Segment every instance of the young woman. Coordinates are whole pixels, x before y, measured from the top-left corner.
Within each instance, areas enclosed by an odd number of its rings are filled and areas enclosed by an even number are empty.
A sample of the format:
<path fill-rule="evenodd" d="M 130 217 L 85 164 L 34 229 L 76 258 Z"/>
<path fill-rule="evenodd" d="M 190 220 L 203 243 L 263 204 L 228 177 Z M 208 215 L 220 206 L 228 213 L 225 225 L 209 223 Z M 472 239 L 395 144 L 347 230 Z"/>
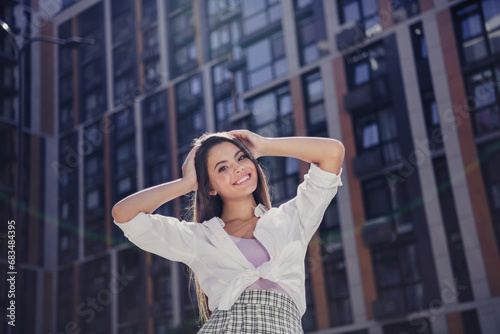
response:
<path fill-rule="evenodd" d="M 340 177 L 344 154 L 343 144 L 335 139 L 306 137 L 265 138 L 246 130 L 235 130 L 225 133 L 205 134 L 196 140 L 182 167 L 182 178 L 137 192 L 118 202 L 112 212 L 115 224 L 121 228 L 128 239 L 140 248 L 173 261 L 180 261 L 189 266 L 196 276 L 200 314 L 210 318 L 198 333 L 302 333 L 301 318 L 306 309 L 304 260 L 308 244 L 319 225 L 327 207 L 342 184 Z M 256 159 L 263 156 L 293 157 L 310 163 L 310 169 L 299 186 L 296 197 L 275 208 L 271 208 L 266 179 Z M 192 223 L 152 213 L 163 204 L 195 190 Z"/>

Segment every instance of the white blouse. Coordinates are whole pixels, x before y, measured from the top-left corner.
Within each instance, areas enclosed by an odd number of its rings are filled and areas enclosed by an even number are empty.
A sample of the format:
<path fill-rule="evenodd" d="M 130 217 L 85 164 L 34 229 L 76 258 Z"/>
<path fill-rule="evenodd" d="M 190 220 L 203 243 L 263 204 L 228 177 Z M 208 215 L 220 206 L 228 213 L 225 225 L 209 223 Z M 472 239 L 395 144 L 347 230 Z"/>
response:
<path fill-rule="evenodd" d="M 123 230 L 124 234 L 130 241 L 143 250 L 156 254 L 172 261 L 183 262 L 193 270 L 203 291 L 207 296 L 210 310 L 229 310 L 240 295 L 246 288 L 261 277 L 279 284 L 292 298 L 303 316 L 306 310 L 305 289 L 305 269 L 304 262 L 308 244 L 322 220 L 326 209 L 342 184 L 341 178 L 342 168 L 338 174 L 327 172 L 311 163 L 310 168 L 303 181 L 298 187 L 297 196 L 276 208 L 267 209 L 260 203 L 255 209 L 255 216 L 260 217 L 252 234 L 266 248 L 271 260 L 255 268 L 241 252 L 224 229 L 224 223 L 218 216 L 201 223 L 181 221 L 176 218 L 142 212 L 126 223 L 113 222 Z"/>

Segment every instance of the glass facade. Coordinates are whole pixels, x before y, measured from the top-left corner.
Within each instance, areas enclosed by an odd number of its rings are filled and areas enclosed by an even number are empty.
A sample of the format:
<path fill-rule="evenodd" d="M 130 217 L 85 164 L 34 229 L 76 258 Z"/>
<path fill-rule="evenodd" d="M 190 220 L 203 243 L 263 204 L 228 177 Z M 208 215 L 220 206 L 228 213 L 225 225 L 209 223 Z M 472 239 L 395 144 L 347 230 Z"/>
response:
<path fill-rule="evenodd" d="M 319 260 L 309 248 L 305 261 L 307 310 L 301 320 L 306 333 L 330 328 L 339 333 L 366 334 L 376 330 L 386 333 L 416 333 L 419 327 L 401 319 L 428 306 L 439 291 L 440 276 L 434 275 L 436 258 L 424 251 L 431 248 L 427 217 L 420 213 L 428 203 L 413 181 L 433 171 L 442 219 L 452 274 L 460 286 L 474 286 L 476 265 L 469 263 L 458 212 L 465 196 L 456 196 L 442 138 L 445 120 L 438 109 L 446 102 L 432 84 L 434 75 L 447 71 L 443 68 L 434 69 L 435 45 L 420 11 L 421 1 L 388 2 L 386 8 L 377 0 L 297 0 L 286 2 L 277 0 L 137 1 L 110 1 L 74 6 L 56 27 L 58 38 L 83 37 L 96 39 L 96 44 L 73 49 L 57 47 L 55 118 L 58 145 L 57 262 L 57 330 L 63 332 L 68 321 L 75 321 L 83 332 L 143 333 L 148 325 L 153 333 L 189 332 L 197 315 L 196 299 L 188 278 L 189 268 L 135 248 L 112 222 L 111 211 L 113 204 L 139 190 L 182 177 L 181 166 L 195 139 L 205 132 L 248 129 L 263 136 L 276 137 L 303 135 L 351 140 L 342 179 L 349 182 L 349 196 L 340 189 L 324 215 L 317 234 Z M 497 245 L 500 250 L 500 188 L 496 171 L 499 132 L 500 66 L 498 62 L 498 4 L 493 0 L 448 3 L 461 63 L 471 121 Z M 401 182 L 391 183 L 386 176 L 403 171 L 402 159 L 415 150 L 411 112 L 418 112 L 401 87 L 414 65 L 425 128 L 416 133 L 426 133 L 431 151 L 430 169 L 418 167 Z M 269 175 L 273 207 L 295 197 L 306 165 L 293 158 L 263 157 L 258 159 Z M 105 289 L 115 268 L 134 277 L 124 291 L 88 325 L 84 316 L 74 314 L 74 306 Z M 16 72 L 1 62 L 0 120 L 15 119 L 16 100 L 3 87 L 16 81 Z M 460 315 L 464 332 L 473 333 L 483 322 L 472 289 L 460 290 L 459 303 L 471 303 Z M 154 213 L 189 219 L 184 208 L 191 203 L 188 195 L 159 207 Z M 363 32 L 356 49 L 333 50 L 337 43 L 348 42 L 351 29 Z M 413 59 L 397 59 L 401 34 L 410 38 Z M 389 226 L 380 240 L 371 241 L 365 227 L 372 227 Z M 416 319 L 428 325 L 422 333 L 433 333 L 433 321 Z M 372 293 L 369 300 L 352 291 L 359 288 Z M 373 310 L 373 319 L 366 322 L 364 311 Z M 384 22 L 386 10 L 391 10 L 392 22 Z M 5 130 L 7 147 L 16 144 L 9 138 Z M 397 308 L 402 314 L 390 313 L 390 307 Z M 0 57 L 4 56 L 4 45 L 0 45 Z M 361 274 L 352 268 L 362 265 Z M 344 96 L 334 90 L 345 88 Z M 424 9 L 431 16 L 434 7 Z M 65 8 L 74 2 L 64 1 Z M 340 31 L 329 31 L 333 25 Z"/>

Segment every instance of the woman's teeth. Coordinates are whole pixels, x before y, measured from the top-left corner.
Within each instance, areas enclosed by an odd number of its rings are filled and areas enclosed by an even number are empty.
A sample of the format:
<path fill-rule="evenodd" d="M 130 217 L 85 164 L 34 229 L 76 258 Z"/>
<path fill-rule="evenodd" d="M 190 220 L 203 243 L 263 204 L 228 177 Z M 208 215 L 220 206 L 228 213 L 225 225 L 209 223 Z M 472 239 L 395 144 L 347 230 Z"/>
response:
<path fill-rule="evenodd" d="M 242 183 L 248 179 L 249 179 L 249 175 L 248 175 L 244 177 L 235 183 L 238 185 Z"/>

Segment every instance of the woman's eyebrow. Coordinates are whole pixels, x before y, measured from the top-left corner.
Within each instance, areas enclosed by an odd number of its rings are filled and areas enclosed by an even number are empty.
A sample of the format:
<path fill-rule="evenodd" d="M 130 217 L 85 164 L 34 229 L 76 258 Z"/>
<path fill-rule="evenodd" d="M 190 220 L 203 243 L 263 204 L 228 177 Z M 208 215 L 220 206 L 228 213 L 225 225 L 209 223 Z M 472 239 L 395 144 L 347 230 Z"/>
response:
<path fill-rule="evenodd" d="M 223 161 L 219 161 L 214 167 L 214 171 L 216 169 L 219 164 L 225 163 L 228 161 L 226 160 L 221 160 Z M 235 153 L 234 157 L 236 158 L 236 157 L 240 152 L 244 152 L 241 149 Z"/>

